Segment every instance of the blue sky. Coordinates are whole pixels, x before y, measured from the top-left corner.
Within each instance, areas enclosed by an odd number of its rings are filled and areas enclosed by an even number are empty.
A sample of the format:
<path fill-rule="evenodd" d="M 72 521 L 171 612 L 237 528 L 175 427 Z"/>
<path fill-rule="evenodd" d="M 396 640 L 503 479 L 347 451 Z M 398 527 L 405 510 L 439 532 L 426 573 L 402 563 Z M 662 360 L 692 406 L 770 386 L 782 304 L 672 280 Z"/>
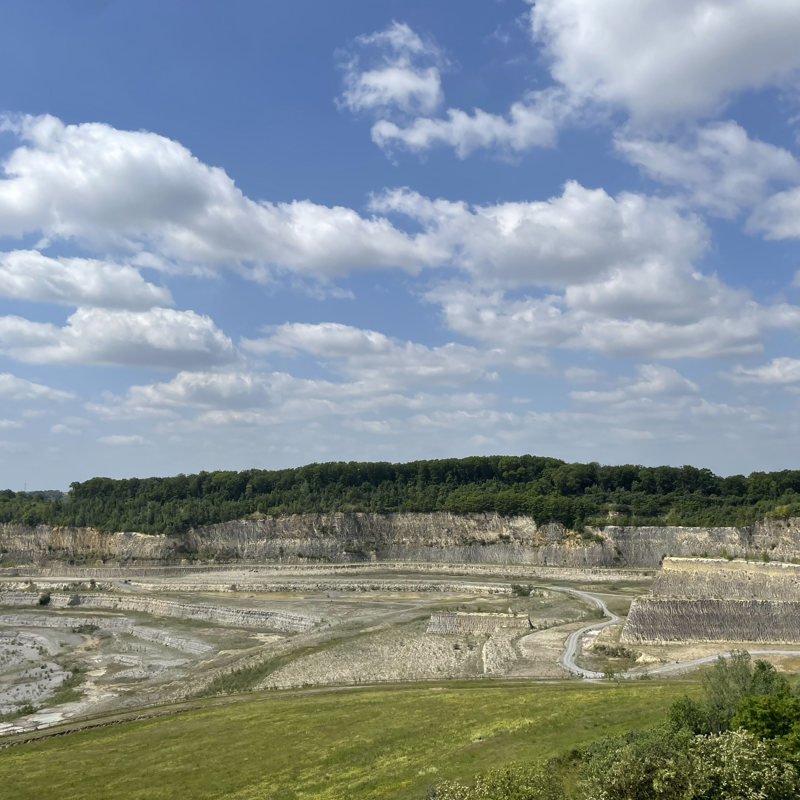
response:
<path fill-rule="evenodd" d="M 329 460 L 404 460 L 490 453 L 531 453 L 599 463 L 696 464 L 723 474 L 797 467 L 800 385 L 800 157 L 800 7 L 795 0 L 438 0 L 260 3 L 9 0 L 0 14 L 0 487 L 60 488 L 95 475 L 142 476 L 217 469 L 276 468 Z"/>

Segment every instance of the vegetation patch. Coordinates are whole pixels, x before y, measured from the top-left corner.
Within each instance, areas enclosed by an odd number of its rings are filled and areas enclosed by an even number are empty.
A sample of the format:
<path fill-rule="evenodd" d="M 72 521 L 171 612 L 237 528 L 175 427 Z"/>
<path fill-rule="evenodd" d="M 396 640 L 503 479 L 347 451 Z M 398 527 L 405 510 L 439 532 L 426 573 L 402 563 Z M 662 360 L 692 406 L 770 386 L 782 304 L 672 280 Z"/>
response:
<path fill-rule="evenodd" d="M 173 716 L 72 733 L 0 751 L 4 795 L 19 800 L 37 800 L 44 795 L 89 800 L 123 797 L 133 800 L 237 798 L 241 800 L 287 800 L 300 797 L 339 800 L 346 798 L 422 798 L 439 781 L 470 781 L 476 772 L 508 762 L 553 757 L 589 743 L 599 736 L 620 734 L 630 727 L 647 725 L 663 715 L 663 709 L 693 685 L 652 682 L 620 685 L 524 684 L 435 685 L 318 692 L 281 692 Z"/>
<path fill-rule="evenodd" d="M 340 512 L 368 512 L 377 513 L 446 511 L 459 514 L 492 512 L 505 516 L 528 515 L 539 524 L 557 522 L 580 533 L 587 544 L 603 544 L 603 536 L 591 529 L 614 525 L 744 526 L 762 519 L 785 519 L 800 515 L 800 470 L 719 477 L 706 468 L 572 463 L 550 458 L 525 455 L 429 460 L 398 464 L 379 462 L 338 462 L 308 465 L 293 469 L 200 472 L 196 475 L 119 480 L 96 478 L 71 484 L 69 493 L 0 491 L 0 522 L 94 527 L 103 531 L 137 531 L 147 533 L 182 533 L 194 527 L 245 518 L 257 519 L 269 515 Z M 325 554 L 310 553 L 305 558 L 325 560 Z M 204 554 L 180 553 L 190 559 Z"/>

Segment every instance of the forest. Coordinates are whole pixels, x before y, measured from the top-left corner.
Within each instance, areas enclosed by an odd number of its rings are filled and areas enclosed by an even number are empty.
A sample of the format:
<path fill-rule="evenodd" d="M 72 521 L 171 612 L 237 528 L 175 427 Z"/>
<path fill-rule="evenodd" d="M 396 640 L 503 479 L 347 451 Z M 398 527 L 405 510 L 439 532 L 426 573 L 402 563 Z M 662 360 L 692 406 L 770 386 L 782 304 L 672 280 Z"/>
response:
<path fill-rule="evenodd" d="M 553 458 L 525 455 L 413 461 L 409 463 L 363 462 L 315 463 L 292 469 L 273 470 L 215 471 L 169 477 L 115 479 L 99 477 L 71 484 L 68 493 L 0 491 L 0 521 L 59 526 L 90 526 L 100 530 L 176 534 L 199 526 L 252 516 L 332 512 L 495 512 L 504 516 L 527 515 L 540 524 L 557 522 L 580 532 L 587 526 L 624 525 L 746 526 L 760 519 L 800 516 L 800 469 L 719 477 L 707 469 L 694 467 L 607 465 L 596 463 L 569 463 Z"/>

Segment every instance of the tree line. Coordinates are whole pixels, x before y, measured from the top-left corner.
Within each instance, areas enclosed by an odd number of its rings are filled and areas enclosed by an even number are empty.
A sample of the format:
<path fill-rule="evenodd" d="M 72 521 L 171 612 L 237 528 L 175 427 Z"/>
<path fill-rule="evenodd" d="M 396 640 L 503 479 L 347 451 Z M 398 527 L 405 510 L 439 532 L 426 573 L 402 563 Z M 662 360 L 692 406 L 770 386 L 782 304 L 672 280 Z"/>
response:
<path fill-rule="evenodd" d="M 779 518 L 800 515 L 800 469 L 719 477 L 706 468 L 569 463 L 553 458 L 526 455 L 427 460 L 396 464 L 384 462 L 345 462 L 315 463 L 292 469 L 201 472 L 197 474 L 117 480 L 101 477 L 71 484 L 69 493 L 0 491 L 0 522 L 79 526 L 90 526 L 106 531 L 138 531 L 148 533 L 179 533 L 194 527 L 250 516 L 334 512 L 495 512 L 505 516 L 527 515 L 538 523 L 557 522 L 577 531 L 588 525 L 747 525 L 769 516 Z"/>

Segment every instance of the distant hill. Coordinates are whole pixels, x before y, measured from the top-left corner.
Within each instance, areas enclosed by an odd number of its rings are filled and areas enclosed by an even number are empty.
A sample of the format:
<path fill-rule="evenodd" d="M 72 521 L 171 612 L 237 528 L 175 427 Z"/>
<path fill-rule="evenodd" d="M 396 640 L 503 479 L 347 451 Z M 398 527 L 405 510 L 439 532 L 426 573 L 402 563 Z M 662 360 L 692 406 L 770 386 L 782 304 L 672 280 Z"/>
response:
<path fill-rule="evenodd" d="M 538 523 L 559 522 L 571 529 L 608 524 L 716 526 L 749 524 L 766 517 L 800 516 L 800 470 L 719 477 L 709 470 L 688 466 L 681 467 L 568 463 L 552 458 L 525 455 L 426 460 L 400 464 L 381 462 L 346 462 L 316 463 L 293 469 L 201 472 L 195 475 L 118 480 L 99 477 L 71 485 L 69 493 L 0 491 L 0 522 L 59 525 L 90 526 L 103 530 L 178 533 L 197 526 L 251 516 L 327 512 L 445 512 L 462 513 L 491 511 L 507 516 L 528 515 Z"/>

